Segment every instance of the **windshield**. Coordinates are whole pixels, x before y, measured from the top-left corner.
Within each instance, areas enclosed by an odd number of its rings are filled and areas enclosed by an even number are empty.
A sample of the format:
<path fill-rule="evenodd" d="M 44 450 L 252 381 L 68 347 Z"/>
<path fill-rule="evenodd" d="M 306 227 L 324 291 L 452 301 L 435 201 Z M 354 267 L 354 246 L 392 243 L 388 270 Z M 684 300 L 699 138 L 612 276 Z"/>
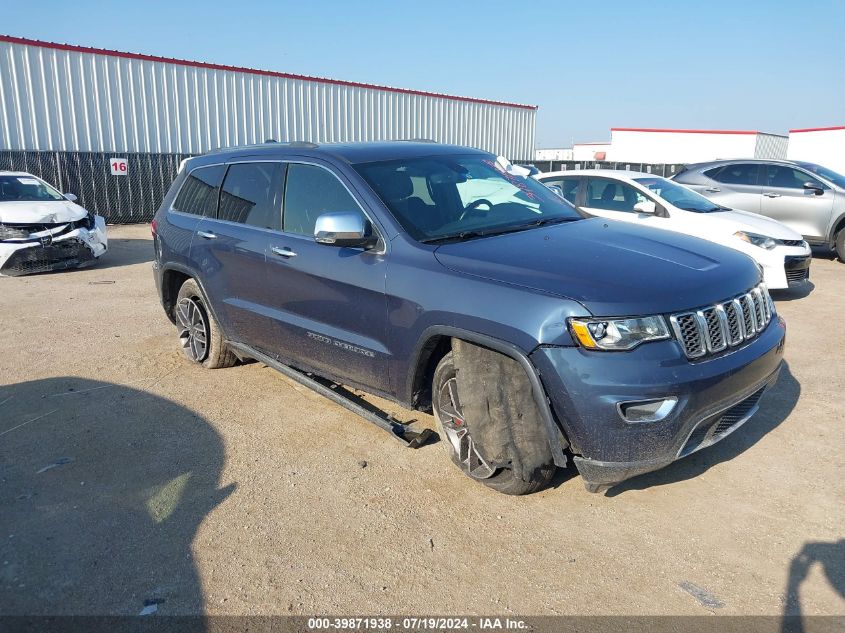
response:
<path fill-rule="evenodd" d="M 706 213 L 727 210 L 725 207 L 721 207 L 705 197 L 681 185 L 660 177 L 650 177 L 646 178 L 635 178 L 636 182 L 646 187 L 668 203 L 680 209 L 698 213 Z"/>
<path fill-rule="evenodd" d="M 35 202 L 64 200 L 64 198 L 59 192 L 32 176 L 24 175 L 0 175 L 0 202 L 22 201 Z"/>
<path fill-rule="evenodd" d="M 477 237 L 532 228 L 536 226 L 582 219 L 574 207 L 533 178 L 508 174 L 492 157 L 455 155 L 423 157 L 359 164 L 354 166 L 387 206 L 395 218 L 414 239 L 425 242 L 433 242 Z"/>
<path fill-rule="evenodd" d="M 838 186 L 845 188 L 845 176 L 842 175 L 834 171 L 814 163 L 802 162 L 797 162 L 798 165 L 824 178 Z"/>

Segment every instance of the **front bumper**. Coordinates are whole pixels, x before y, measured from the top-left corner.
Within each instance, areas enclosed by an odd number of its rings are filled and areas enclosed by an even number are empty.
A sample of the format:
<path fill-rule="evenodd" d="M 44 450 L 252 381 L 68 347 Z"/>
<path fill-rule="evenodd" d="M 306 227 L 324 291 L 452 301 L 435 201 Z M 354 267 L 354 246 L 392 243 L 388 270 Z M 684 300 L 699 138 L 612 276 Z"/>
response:
<path fill-rule="evenodd" d="M 32 240 L 24 241 L 0 241 L 0 276 L 15 276 L 75 268 L 91 264 L 107 250 L 108 243 L 104 218 L 96 215 L 94 229 L 79 228 L 43 241 Z"/>
<path fill-rule="evenodd" d="M 755 252 L 754 257 L 763 269 L 764 281 L 769 289 L 785 289 L 809 279 L 809 269 L 812 258 L 812 253 L 809 246 L 779 246 L 772 250 L 764 252 Z"/>
<path fill-rule="evenodd" d="M 588 485 L 608 486 L 639 474 L 659 469 L 679 458 L 724 438 L 753 415 L 762 392 L 776 381 L 783 359 L 785 323 L 777 316 L 756 339 L 726 353 L 700 361 L 688 361 L 675 340 L 644 344 L 628 352 L 591 352 L 578 347 L 540 347 L 531 357 L 538 369 L 557 416 L 563 426 L 572 449 L 576 465 Z M 662 420 L 651 422 L 630 422 L 623 418 L 618 407 L 623 402 L 677 398 L 674 409 Z"/>

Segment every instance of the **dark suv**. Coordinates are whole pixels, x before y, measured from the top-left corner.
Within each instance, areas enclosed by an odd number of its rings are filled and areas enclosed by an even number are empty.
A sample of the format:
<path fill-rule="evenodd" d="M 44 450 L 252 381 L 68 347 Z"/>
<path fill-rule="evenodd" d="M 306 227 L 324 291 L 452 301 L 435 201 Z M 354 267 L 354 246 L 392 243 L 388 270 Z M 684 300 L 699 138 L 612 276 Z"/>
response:
<path fill-rule="evenodd" d="M 734 250 L 682 235 L 583 216 L 535 179 L 514 175 L 491 154 L 468 148 L 427 143 L 387 142 L 333 145 L 271 143 L 210 153 L 186 161 L 154 220 L 156 282 L 166 313 L 177 327 L 186 357 L 211 369 L 252 357 L 277 368 L 295 368 L 396 401 L 410 408 L 433 411 L 449 454 L 465 473 L 504 493 L 517 494 L 538 490 L 571 455 L 589 490 L 597 490 L 639 473 L 654 470 L 725 437 L 755 413 L 762 393 L 775 381 L 782 362 L 785 329 L 751 259 Z"/>

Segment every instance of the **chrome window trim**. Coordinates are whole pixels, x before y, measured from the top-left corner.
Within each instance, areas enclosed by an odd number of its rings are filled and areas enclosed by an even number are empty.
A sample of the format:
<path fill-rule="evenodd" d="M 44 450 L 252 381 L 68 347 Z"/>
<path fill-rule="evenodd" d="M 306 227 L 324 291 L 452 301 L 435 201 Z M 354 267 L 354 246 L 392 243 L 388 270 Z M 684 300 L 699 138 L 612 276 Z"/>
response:
<path fill-rule="evenodd" d="M 238 159 L 199 165 L 186 172 L 186 177 L 166 212 L 179 214 L 184 216 L 217 222 L 226 225 L 248 228 L 277 235 L 304 238 L 310 237 L 310 241 L 314 241 L 314 236 L 309 236 L 297 233 L 287 232 L 283 230 L 284 217 L 283 213 L 284 203 L 284 191 L 281 212 L 281 230 L 269 229 L 208 216 L 195 214 L 177 210 L 173 208 L 173 204 L 193 171 L 204 168 L 224 165 L 228 169 L 229 165 L 249 163 L 277 163 L 286 165 L 295 164 L 302 164 L 318 167 L 326 171 L 336 178 L 348 193 L 375 231 L 382 248 L 363 251 L 381 256 L 387 252 L 388 242 L 384 237 L 384 232 L 381 226 L 373 220 L 372 214 L 367 211 L 359 198 L 334 171 L 319 163 L 307 160 L 283 158 L 271 159 Z M 221 191 L 224 183 L 226 174 L 220 184 Z M 287 181 L 287 173 L 285 179 L 285 188 Z"/>

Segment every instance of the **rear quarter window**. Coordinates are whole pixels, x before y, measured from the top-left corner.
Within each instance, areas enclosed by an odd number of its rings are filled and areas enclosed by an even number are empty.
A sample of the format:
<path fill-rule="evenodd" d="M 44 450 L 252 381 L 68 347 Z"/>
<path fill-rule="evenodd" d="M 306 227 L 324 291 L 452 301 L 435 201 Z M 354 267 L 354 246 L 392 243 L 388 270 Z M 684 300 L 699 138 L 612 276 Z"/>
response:
<path fill-rule="evenodd" d="M 173 210 L 194 215 L 215 217 L 216 213 L 219 191 L 225 170 L 224 164 L 206 167 L 200 167 L 192 170 L 186 178 L 177 196 L 172 205 Z"/>

